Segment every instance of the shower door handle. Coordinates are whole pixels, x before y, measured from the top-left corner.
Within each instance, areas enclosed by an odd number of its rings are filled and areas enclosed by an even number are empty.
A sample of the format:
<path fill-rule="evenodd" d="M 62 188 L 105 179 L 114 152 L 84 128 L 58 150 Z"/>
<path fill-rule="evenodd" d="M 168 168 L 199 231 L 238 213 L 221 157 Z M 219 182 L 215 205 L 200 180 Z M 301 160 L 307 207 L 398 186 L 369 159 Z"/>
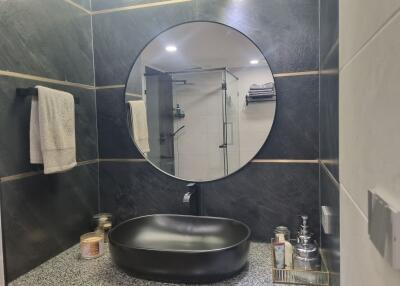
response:
<path fill-rule="evenodd" d="M 218 148 L 227 148 L 227 144 L 222 144 L 218 146 L 220 147 Z"/>

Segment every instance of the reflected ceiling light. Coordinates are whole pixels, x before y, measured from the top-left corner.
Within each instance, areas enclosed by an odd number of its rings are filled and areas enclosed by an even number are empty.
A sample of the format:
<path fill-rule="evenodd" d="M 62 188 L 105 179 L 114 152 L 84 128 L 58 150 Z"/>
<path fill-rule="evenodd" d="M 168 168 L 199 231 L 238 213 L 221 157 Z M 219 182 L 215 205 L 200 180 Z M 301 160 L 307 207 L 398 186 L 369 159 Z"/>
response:
<path fill-rule="evenodd" d="M 255 65 L 259 63 L 259 61 L 257 60 L 252 60 L 251 59 L 250 64 Z"/>
<path fill-rule="evenodd" d="M 173 45 L 169 45 L 165 47 L 165 50 L 168 52 L 176 52 L 177 51 L 177 47 Z"/>

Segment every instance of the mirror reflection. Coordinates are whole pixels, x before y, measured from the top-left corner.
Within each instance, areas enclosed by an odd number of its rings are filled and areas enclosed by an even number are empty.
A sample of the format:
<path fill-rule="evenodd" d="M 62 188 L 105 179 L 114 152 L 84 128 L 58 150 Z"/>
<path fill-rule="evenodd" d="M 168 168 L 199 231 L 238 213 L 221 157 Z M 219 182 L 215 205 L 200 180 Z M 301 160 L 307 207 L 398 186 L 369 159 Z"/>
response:
<path fill-rule="evenodd" d="M 252 159 L 266 141 L 272 126 L 276 108 L 276 91 L 273 76 L 265 58 L 257 47 L 245 36 L 233 28 L 220 24 L 208 22 L 193 22 L 174 27 L 161 34 L 148 44 L 136 60 L 127 82 L 125 97 L 129 113 L 128 126 L 135 144 L 149 162 L 166 173 L 184 180 L 198 182 L 214 180 L 228 175 L 238 170 Z"/>

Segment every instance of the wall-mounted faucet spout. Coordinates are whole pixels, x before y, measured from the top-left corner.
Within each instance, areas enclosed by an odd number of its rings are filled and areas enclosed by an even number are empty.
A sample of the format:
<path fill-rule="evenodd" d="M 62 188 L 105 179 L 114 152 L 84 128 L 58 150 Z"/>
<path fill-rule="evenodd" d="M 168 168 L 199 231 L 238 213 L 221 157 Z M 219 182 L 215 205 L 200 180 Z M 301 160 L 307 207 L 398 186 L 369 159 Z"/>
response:
<path fill-rule="evenodd" d="M 183 203 L 188 204 L 189 204 L 190 212 L 191 215 L 196 215 L 201 216 L 205 215 L 203 194 L 201 190 L 200 185 L 196 183 L 188 183 L 187 186 L 189 190 L 184 196 L 183 199 Z"/>

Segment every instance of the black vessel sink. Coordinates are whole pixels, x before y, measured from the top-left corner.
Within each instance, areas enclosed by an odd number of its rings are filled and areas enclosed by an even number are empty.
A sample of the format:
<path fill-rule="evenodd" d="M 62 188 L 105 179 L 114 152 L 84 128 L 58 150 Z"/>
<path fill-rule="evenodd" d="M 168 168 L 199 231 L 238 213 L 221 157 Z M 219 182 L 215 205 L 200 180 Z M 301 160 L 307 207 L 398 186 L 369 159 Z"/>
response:
<path fill-rule="evenodd" d="M 128 220 L 120 224 L 109 232 L 110 250 L 114 263 L 126 271 L 142 278 L 160 281 L 192 283 L 207 283 L 219 281 L 235 275 L 246 266 L 249 246 L 250 229 L 244 224 L 235 220 L 222 218 L 173 215 L 149 215 Z"/>

